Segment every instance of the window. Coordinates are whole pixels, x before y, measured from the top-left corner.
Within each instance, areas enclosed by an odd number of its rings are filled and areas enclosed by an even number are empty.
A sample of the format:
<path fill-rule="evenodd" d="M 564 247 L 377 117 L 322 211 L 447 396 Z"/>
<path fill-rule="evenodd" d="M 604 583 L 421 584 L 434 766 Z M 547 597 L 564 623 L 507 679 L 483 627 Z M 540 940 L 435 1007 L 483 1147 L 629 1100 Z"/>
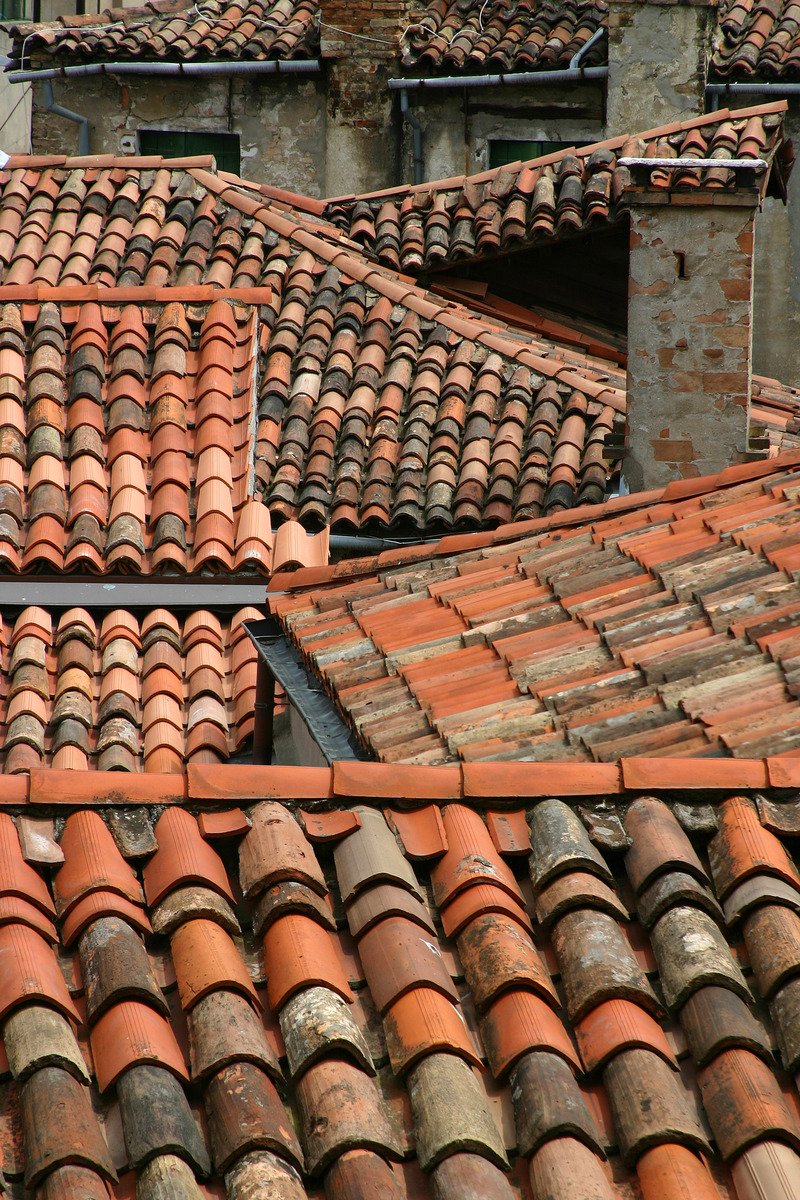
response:
<path fill-rule="evenodd" d="M 218 170 L 240 174 L 240 135 L 229 133 L 187 132 L 168 130 L 139 130 L 139 151 L 144 155 L 160 155 L 165 158 L 182 158 L 200 155 L 214 155 Z"/>
<path fill-rule="evenodd" d="M 0 0 L 0 21 L 7 22 L 25 20 L 26 16 L 26 9 L 25 0 Z"/>
<path fill-rule="evenodd" d="M 571 145 L 577 148 L 591 143 L 579 140 L 573 142 L 561 141 L 537 140 L 532 141 L 518 140 L 489 140 L 489 167 L 494 168 L 518 161 L 525 161 L 558 152 Z"/>

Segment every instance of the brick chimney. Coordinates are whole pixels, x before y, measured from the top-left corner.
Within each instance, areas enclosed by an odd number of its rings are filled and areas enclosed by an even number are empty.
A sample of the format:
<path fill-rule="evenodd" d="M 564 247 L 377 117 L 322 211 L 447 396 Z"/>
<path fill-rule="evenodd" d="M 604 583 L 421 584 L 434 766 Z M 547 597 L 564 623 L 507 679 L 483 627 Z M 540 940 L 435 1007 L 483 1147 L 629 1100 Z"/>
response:
<path fill-rule="evenodd" d="M 631 214 L 628 313 L 628 448 L 622 473 L 630 492 L 661 487 L 673 480 L 714 473 L 743 460 L 747 452 L 751 387 L 753 227 L 759 194 L 751 171 L 740 172 L 735 187 L 677 190 L 653 187 L 647 170 L 648 183 L 636 183 L 628 193 Z"/>
<path fill-rule="evenodd" d="M 654 127 L 705 112 L 706 61 L 714 26 L 717 0 L 609 0 L 608 33 L 609 74 L 607 92 L 606 128 L 609 136 L 631 133 L 646 126 Z"/>
<path fill-rule="evenodd" d="M 321 55 L 328 65 L 328 91 L 326 125 L 327 162 L 324 194 L 330 196 L 371 191 L 385 186 L 396 174 L 399 145 L 393 114 L 395 99 L 386 86 L 388 78 L 399 73 L 400 35 L 410 22 L 409 0 L 321 0 Z"/>

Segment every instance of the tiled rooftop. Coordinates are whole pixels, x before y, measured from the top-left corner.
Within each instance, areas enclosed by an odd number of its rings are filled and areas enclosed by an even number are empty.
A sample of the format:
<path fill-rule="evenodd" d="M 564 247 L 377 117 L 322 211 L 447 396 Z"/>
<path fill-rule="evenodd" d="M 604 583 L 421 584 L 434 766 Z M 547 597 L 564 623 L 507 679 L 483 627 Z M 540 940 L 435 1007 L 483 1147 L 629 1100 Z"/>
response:
<path fill-rule="evenodd" d="M 186 763 L 223 763 L 246 747 L 253 730 L 257 670 L 255 649 L 242 622 L 261 618 L 258 609 L 242 609 L 231 618 L 221 618 L 201 608 L 180 619 L 164 608 L 138 613 L 117 609 L 95 616 L 80 607 L 55 615 L 39 607 L 27 607 L 15 618 L 0 619 L 0 763 L 4 772 L 15 773 L 46 766 L 58 769 L 181 772 Z"/>
<path fill-rule="evenodd" d="M 296 198 L 214 173 L 209 160 L 39 159 L 16 157 L 0 175 L 1 336 L 5 354 L 0 552 L 7 570 L 177 571 L 262 569 L 291 561 L 294 531 L 278 525 L 299 518 L 309 527 L 420 529 L 491 525 L 602 499 L 614 480 L 625 429 L 624 355 L 608 340 L 537 320 L 500 302 L 471 307 L 469 297 L 429 292 L 390 268 L 376 266 L 361 247 Z M 754 381 L 753 451 L 790 446 L 796 440 L 798 396 L 774 381 Z M 767 106 L 742 119 L 750 130 L 780 120 L 779 106 Z M 420 236 L 432 251 L 438 229 L 430 220 Z M 225 420 L 217 400 L 231 398 Z M 721 113 L 717 131 L 733 127 Z"/>
<path fill-rule="evenodd" d="M 11 54 L 15 67 L 30 69 L 32 56 L 42 54 L 60 62 L 112 62 L 116 60 L 153 60 L 176 61 L 309 59 L 318 53 L 318 7 L 314 0 L 204 0 L 201 6 L 186 0 L 149 0 L 144 6 L 109 8 L 100 13 L 63 16 L 50 23 L 36 24 L 19 23 L 11 27 L 12 43 Z"/>
<path fill-rule="evenodd" d="M 724 110 L 632 136 L 623 136 L 595 145 L 561 151 L 527 163 L 514 163 L 472 176 L 396 188 L 360 197 L 343 197 L 327 201 L 324 214 L 380 262 L 413 273 L 441 268 L 452 263 L 486 258 L 555 237 L 567 237 L 620 220 L 628 210 L 624 191 L 631 181 L 628 168 L 617 165 L 619 157 L 694 158 L 765 158 L 771 161 L 781 149 L 784 102 L 731 112 Z M 692 189 L 701 186 L 721 189 L 732 185 L 735 173 L 726 168 L 697 168 L 654 169 L 650 180 L 655 187 Z M 766 188 L 769 172 L 760 179 Z"/>
<path fill-rule="evenodd" d="M 719 5 L 711 64 L 713 72 L 724 77 L 753 78 L 769 79 L 796 76 L 800 70 L 800 30 L 797 7 L 791 0 L 723 0 Z"/>
<path fill-rule="evenodd" d="M 2 1037 L 0 1130 L 6 1193 L 21 1200 L 23 1187 L 48 1197 L 180 1197 L 383 1198 L 387 1200 L 633 1200 L 793 1200 L 800 1188 L 800 1107 L 792 1078 L 800 1062 L 796 1015 L 800 951 L 800 880 L 794 858 L 800 815 L 797 785 L 762 792 L 757 802 L 732 793 L 677 789 L 657 800 L 645 784 L 603 798 L 609 778 L 539 765 L 492 777 L 504 790 L 465 792 L 469 769 L 410 772 L 373 764 L 337 764 L 333 770 L 190 767 L 188 779 L 42 771 L 0 783 L 0 936 Z M 695 764 L 694 786 L 721 783 L 703 762 Z M 758 764 L 737 763 L 739 789 L 750 787 Z M 580 793 L 567 803 L 557 798 L 560 784 Z"/>
<path fill-rule="evenodd" d="M 505 72 L 539 70 L 568 67 L 572 58 L 607 21 L 608 4 L 603 0 L 550 0 L 539 5 L 528 0 L 517 4 L 502 0 L 434 0 L 423 7 L 411 9 L 412 22 L 403 40 L 403 65 L 409 68 L 447 73 L 494 71 Z M 582 61 L 583 67 L 607 61 L 606 45 L 591 48 Z"/>
<path fill-rule="evenodd" d="M 800 455 L 795 451 L 768 462 L 730 468 L 719 477 L 675 482 L 662 492 L 642 494 L 489 533 L 447 538 L 434 548 L 422 546 L 282 577 L 290 593 L 269 603 L 313 673 L 319 676 L 370 754 L 386 762 L 435 763 L 524 759 L 602 762 L 622 755 L 744 757 L 797 752 L 800 747 L 800 550 Z"/>

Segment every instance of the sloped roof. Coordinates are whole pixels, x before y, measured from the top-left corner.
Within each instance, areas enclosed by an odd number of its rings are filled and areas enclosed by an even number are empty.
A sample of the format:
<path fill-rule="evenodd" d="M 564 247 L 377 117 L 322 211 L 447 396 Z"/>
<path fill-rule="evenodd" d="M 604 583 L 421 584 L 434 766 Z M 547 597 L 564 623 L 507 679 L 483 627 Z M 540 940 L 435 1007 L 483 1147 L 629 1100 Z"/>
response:
<path fill-rule="evenodd" d="M 800 68 L 800 14 L 793 0 L 721 0 L 718 10 L 717 24 L 710 64 L 714 73 L 723 77 L 754 78 L 770 79 L 796 76 Z"/>
<path fill-rule="evenodd" d="M 502 0 L 486 3 L 476 0 L 433 0 L 409 12 L 411 22 L 402 39 L 404 67 L 446 73 L 493 71 L 505 72 L 554 69 L 569 66 L 571 59 L 607 21 L 608 6 L 605 0 L 547 0 L 543 3 L 528 0 L 518 3 Z M 607 50 L 604 45 L 592 48 L 581 62 L 585 67 L 607 60 Z"/>
<path fill-rule="evenodd" d="M 517 162 L 470 176 L 393 188 L 370 194 L 329 199 L 324 214 L 380 263 L 414 273 L 439 269 L 454 263 L 479 260 L 544 241 L 611 226 L 627 213 L 625 190 L 631 182 L 629 168 L 617 164 L 620 157 L 693 158 L 763 158 L 772 162 L 782 145 L 782 117 L 787 101 L 732 111 L 724 109 L 635 135 L 625 135 L 581 148 L 568 148 L 526 163 Z M 657 169 L 651 175 L 652 186 L 667 188 L 732 187 L 735 173 L 725 168 L 694 169 L 685 167 Z M 761 187 L 766 190 L 771 171 L 760 176 Z"/>
<path fill-rule="evenodd" d="M 255 308 L 221 301 L 201 306 L 172 301 L 155 305 L 69 302 L 5 305 L 0 310 L 0 351 L 3 355 L 0 473 L 0 568 L 9 573 L 45 571 L 136 574 L 253 571 L 266 575 L 279 563 L 296 559 L 295 539 L 304 532 L 292 523 L 273 534 L 269 511 L 254 488 L 254 398 L 257 374 L 258 322 Z M 327 541 L 320 536 L 306 548 L 316 562 L 327 561 Z"/>
<path fill-rule="evenodd" d="M 445 763 L 457 760 L 540 760 L 607 761 L 628 754 L 702 757 L 794 753 L 800 748 L 800 548 L 800 454 L 793 452 L 765 462 L 730 468 L 718 476 L 672 483 L 663 492 L 645 493 L 548 519 L 363 560 L 290 575 L 283 581 L 291 595 L 270 598 L 271 609 L 371 754 L 385 762 Z"/>
<path fill-rule="evenodd" d="M 800 889 L 792 837 L 800 828 L 797 770 L 775 774 L 783 790 L 769 789 L 765 763 L 731 763 L 723 782 L 708 763 L 663 764 L 664 802 L 653 797 L 646 765 L 631 759 L 621 772 L 648 782 L 624 786 L 616 766 L 575 770 L 529 764 L 478 778 L 475 769 L 400 771 L 373 764 L 336 764 L 332 770 L 192 767 L 186 777 L 45 771 L 0 782 L 2 1013 L 2 1133 L 6 1185 L 97 1198 L 110 1194 L 155 1200 L 168 1186 L 184 1195 L 243 1199 L 266 1187 L 291 1200 L 360 1195 L 412 1200 L 432 1190 L 439 1199 L 630 1200 L 747 1200 L 759 1194 L 788 1200 L 800 1187 L 800 1129 L 790 1079 L 800 1060 L 794 1012 L 800 949 Z M 757 779 L 758 802 L 743 796 Z"/>
<path fill-rule="evenodd" d="M 187 0 L 151 0 L 139 7 L 109 8 L 100 13 L 62 16 L 50 23 L 19 23 L 8 28 L 13 40 L 10 53 L 14 67 L 29 69 L 32 55 L 41 54 L 52 58 L 55 63 L 70 62 L 156 61 L 271 60 L 307 59 L 315 56 L 319 46 L 318 7 L 314 0 L 204 0 L 200 6 Z"/>
<path fill-rule="evenodd" d="M 271 522 L 300 519 L 313 529 L 326 524 L 420 529 L 503 522 L 602 498 L 616 469 L 605 457 L 608 432 L 621 445 L 625 410 L 624 374 L 614 345 L 528 316 L 520 329 L 518 311 L 434 293 L 380 265 L 319 213 L 320 205 L 213 172 L 211 160 L 115 159 L 101 156 L 86 160 L 13 158 L 0 176 L 0 298 L 10 302 L 8 339 L 21 321 L 29 391 L 21 398 L 18 379 L 5 415 L 18 451 L 7 456 L 4 481 L 11 489 L 3 552 L 10 569 L 110 568 L 118 557 L 134 570 L 270 569 Z M 104 345 L 105 364 L 80 410 L 80 423 L 91 428 L 97 389 L 104 404 L 116 388 L 117 321 L 140 321 L 146 333 L 135 367 L 122 370 L 129 431 L 119 436 L 148 450 L 152 472 L 141 513 L 120 543 L 83 519 L 78 530 L 72 505 L 74 446 L 62 438 L 58 422 L 72 419 L 78 305 Z M 63 447 L 46 483 L 44 517 L 67 516 L 34 531 L 21 499 L 32 496 L 26 458 L 46 451 L 44 434 L 32 445 L 20 410 L 34 401 L 33 347 L 36 322 L 53 309 L 61 327 L 58 369 L 44 380 L 58 386 L 46 436 Z M 199 463 L 208 439 L 193 423 L 196 415 L 220 424 L 202 388 L 219 383 L 215 370 L 197 377 L 205 333 L 229 353 L 212 328 L 224 316 L 238 330 L 233 375 L 236 408 L 230 478 Z M 143 380 L 146 372 L 168 372 L 155 391 L 169 384 L 169 356 L 184 354 L 184 324 L 189 330 L 185 434 L 179 422 L 168 439 L 170 455 L 153 454 L 156 408 Z M 754 431 L 777 449 L 795 438 L 797 395 L 773 382 L 755 382 Z M 176 464 L 188 471 L 194 492 L 202 474 L 211 503 L 163 518 L 156 485 L 177 496 Z M 116 448 L 101 436 L 97 455 L 84 460 L 98 478 L 105 472 L 114 505 Z M 257 404 L 252 477 L 246 469 L 253 444 L 248 418 Z"/>
<path fill-rule="evenodd" d="M 244 748 L 253 731 L 257 665 L 255 649 L 242 624 L 261 616 L 257 608 L 243 609 L 226 618 L 200 608 L 181 618 L 163 608 L 138 613 L 118 609 L 95 615 L 79 607 L 55 616 L 43 608 L 27 607 L 18 616 L 0 619 L 0 760 L 3 772 L 14 773 L 40 767 L 82 770 L 95 765 L 99 770 L 181 772 L 187 762 L 223 762 Z"/>

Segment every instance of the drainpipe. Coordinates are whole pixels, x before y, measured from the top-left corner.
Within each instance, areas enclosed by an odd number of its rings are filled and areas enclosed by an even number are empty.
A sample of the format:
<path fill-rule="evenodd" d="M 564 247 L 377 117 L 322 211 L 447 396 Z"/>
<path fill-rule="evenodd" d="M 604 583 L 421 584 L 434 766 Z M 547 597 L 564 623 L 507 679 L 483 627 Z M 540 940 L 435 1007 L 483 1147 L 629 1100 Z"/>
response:
<path fill-rule="evenodd" d="M 412 131 L 412 136 L 414 175 L 414 184 L 421 184 L 424 179 L 424 164 L 422 140 L 423 136 L 422 127 L 418 118 L 409 105 L 407 90 L 403 87 L 400 91 L 400 107 L 404 123 L 408 124 Z"/>
<path fill-rule="evenodd" d="M 598 28 L 588 41 L 579 49 L 571 59 L 568 67 L 573 70 L 579 68 L 584 57 L 595 44 L 600 41 L 606 31 L 604 26 L 599 26 Z"/>
<path fill-rule="evenodd" d="M 90 152 L 90 123 L 88 117 L 79 114 L 55 102 L 52 83 L 48 77 L 43 82 L 45 106 L 45 110 L 57 116 L 62 117 L 79 125 L 79 156 L 87 156 Z"/>

